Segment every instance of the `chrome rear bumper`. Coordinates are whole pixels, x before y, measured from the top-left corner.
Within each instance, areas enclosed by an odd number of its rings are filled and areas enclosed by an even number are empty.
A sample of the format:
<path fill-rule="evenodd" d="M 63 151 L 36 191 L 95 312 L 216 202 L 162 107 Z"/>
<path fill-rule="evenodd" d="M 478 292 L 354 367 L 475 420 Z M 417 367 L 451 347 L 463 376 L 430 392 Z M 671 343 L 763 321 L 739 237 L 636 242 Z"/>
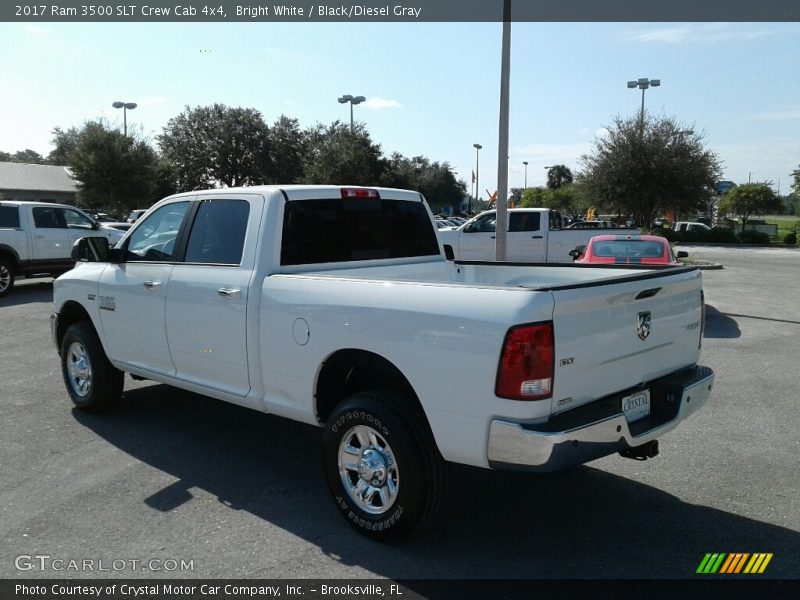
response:
<path fill-rule="evenodd" d="M 639 421 L 628 423 L 621 409 L 621 399 L 632 390 L 609 396 L 552 418 L 547 423 L 530 425 L 494 419 L 491 424 L 488 445 L 488 461 L 492 468 L 521 469 L 545 472 L 556 471 L 650 442 L 676 427 L 678 423 L 701 408 L 709 398 L 714 382 L 714 373 L 710 368 L 697 366 L 648 383 L 645 387 L 651 390 L 651 415 Z"/>

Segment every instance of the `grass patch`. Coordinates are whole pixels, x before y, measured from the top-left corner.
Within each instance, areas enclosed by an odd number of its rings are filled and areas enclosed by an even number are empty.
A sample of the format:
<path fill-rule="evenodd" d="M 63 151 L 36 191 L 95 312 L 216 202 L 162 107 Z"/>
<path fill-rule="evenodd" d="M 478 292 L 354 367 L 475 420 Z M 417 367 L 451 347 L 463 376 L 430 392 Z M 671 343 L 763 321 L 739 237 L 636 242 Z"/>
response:
<path fill-rule="evenodd" d="M 800 233 L 800 217 L 796 216 L 772 216 L 755 217 L 763 219 L 770 224 L 777 224 L 778 228 L 777 235 L 774 241 L 778 243 L 782 244 L 785 236 L 789 234 L 796 225 Z"/>

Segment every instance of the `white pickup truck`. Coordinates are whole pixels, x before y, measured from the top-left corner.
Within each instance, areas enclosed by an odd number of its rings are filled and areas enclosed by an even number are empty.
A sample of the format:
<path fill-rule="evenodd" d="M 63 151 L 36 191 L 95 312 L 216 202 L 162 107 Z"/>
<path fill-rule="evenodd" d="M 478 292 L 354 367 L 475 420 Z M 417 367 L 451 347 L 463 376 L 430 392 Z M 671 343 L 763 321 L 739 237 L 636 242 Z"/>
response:
<path fill-rule="evenodd" d="M 657 455 L 657 439 L 705 404 L 715 379 L 711 370 L 697 365 L 703 333 L 701 271 L 684 267 L 656 270 L 594 266 L 485 264 L 445 260 L 428 205 L 419 193 L 394 189 L 321 186 L 274 186 L 190 192 L 163 199 L 110 250 L 104 238 L 87 238 L 75 244 L 76 268 L 55 280 L 52 331 L 68 393 L 77 408 L 94 411 L 111 405 L 122 396 L 124 372 L 324 428 L 323 457 L 328 484 L 339 511 L 355 529 L 385 541 L 407 535 L 433 516 L 444 495 L 447 461 L 483 467 L 553 471 L 618 452 L 639 459 Z"/>
<path fill-rule="evenodd" d="M 16 275 L 58 275 L 74 267 L 71 253 L 74 242 L 94 231 L 107 237 L 111 243 L 115 243 L 124 236 L 122 231 L 103 226 L 75 207 L 53 203 L 16 201 L 0 201 L 0 298 L 12 291 Z"/>
<path fill-rule="evenodd" d="M 507 252 L 506 257 L 507 262 L 526 262 L 530 263 L 561 262 L 567 263 L 573 260 L 569 252 L 579 246 L 586 246 L 591 237 L 604 233 L 617 232 L 627 234 L 638 234 L 642 231 L 638 229 L 562 229 L 562 219 L 560 213 L 546 208 L 516 208 L 508 210 Z M 458 260 L 485 261 L 495 261 L 496 217 L 496 210 L 489 210 L 478 215 L 457 229 L 444 229 L 437 232 L 449 256 L 451 252 L 453 257 Z"/>

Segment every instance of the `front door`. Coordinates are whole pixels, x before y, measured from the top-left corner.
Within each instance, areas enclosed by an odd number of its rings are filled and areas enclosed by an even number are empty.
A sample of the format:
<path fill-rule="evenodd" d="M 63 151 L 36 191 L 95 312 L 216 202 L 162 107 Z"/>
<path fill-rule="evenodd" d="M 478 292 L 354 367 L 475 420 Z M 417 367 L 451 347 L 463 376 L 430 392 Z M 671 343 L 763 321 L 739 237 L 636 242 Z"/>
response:
<path fill-rule="evenodd" d="M 460 231 L 458 260 L 493 261 L 495 257 L 495 247 L 496 215 L 493 211 L 478 217 Z"/>
<path fill-rule="evenodd" d="M 165 302 L 170 279 L 176 260 L 175 249 L 190 202 L 184 200 L 164 205 L 138 224 L 124 245 L 124 263 L 108 265 L 100 278 L 97 301 L 100 307 L 101 320 L 108 356 L 125 364 L 170 376 L 176 374 L 167 343 L 165 316 Z"/>

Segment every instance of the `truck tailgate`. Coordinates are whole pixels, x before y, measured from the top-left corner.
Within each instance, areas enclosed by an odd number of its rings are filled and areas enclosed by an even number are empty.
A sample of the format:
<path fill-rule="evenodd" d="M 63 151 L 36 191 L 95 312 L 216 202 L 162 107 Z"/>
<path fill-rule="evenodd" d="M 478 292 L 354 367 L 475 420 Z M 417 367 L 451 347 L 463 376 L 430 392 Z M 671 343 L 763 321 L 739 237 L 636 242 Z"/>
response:
<path fill-rule="evenodd" d="M 557 287 L 551 290 L 555 301 L 553 318 L 556 355 L 553 396 L 551 414 L 565 411 L 612 393 L 621 391 L 671 373 L 683 367 L 695 364 L 698 360 L 702 310 L 700 270 L 672 273 L 668 270 L 662 275 L 638 279 L 633 277 L 619 282 Z"/>

